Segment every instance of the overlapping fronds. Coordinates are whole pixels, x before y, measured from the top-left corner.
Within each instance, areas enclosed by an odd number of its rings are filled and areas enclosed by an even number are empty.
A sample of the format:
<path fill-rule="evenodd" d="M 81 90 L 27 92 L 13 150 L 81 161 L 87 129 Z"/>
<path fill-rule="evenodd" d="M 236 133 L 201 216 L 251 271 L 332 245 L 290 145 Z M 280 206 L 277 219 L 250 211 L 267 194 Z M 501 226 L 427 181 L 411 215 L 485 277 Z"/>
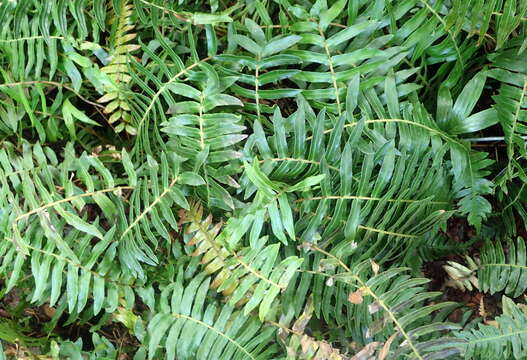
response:
<path fill-rule="evenodd" d="M 519 0 L 372 0 L 179 1 L 145 0 L 0 0 L 0 319 L 0 347 L 9 357 L 96 359 L 307 359 L 400 360 L 525 358 L 525 305 L 527 258 L 523 236 L 527 213 L 526 171 L 527 104 L 526 29 L 527 2 Z M 479 315 L 448 298 L 459 299 L 480 299 Z M 503 294 L 503 306 L 486 306 Z M 458 292 L 445 288 L 456 281 Z"/>
<path fill-rule="evenodd" d="M 97 314 L 105 306 L 111 313 L 117 306 L 118 288 L 128 286 L 133 279 L 125 277 L 115 260 L 118 243 L 113 242 L 117 227 L 102 225 L 115 221 L 118 215 L 118 205 L 122 200 L 122 194 L 130 190 L 131 186 L 120 186 L 98 158 L 85 154 L 76 159 L 71 145 L 67 147 L 64 160 L 60 164 L 52 149 L 25 144 L 22 155 L 18 155 L 11 144 L 5 143 L 0 150 L 0 172 L 3 179 L 1 189 L 2 235 L 4 239 L 1 248 L 1 271 L 10 274 L 7 289 L 14 288 L 28 273 L 33 283 L 31 301 L 41 303 L 48 300 L 52 307 L 63 295 L 67 298 L 69 312 L 79 312 L 85 308 L 89 298 L 93 298 L 93 313 Z"/>
<path fill-rule="evenodd" d="M 502 300 L 504 314 L 495 318 L 495 325 L 488 325 L 480 324 L 477 328 L 457 333 L 457 337 L 466 341 L 462 348 L 464 359 L 479 359 L 483 358 L 490 359 L 524 359 L 527 353 L 527 344 L 525 340 L 527 317 L 523 310 L 518 307 L 511 299 L 504 296 Z"/>
<path fill-rule="evenodd" d="M 459 353 L 458 346 L 464 342 L 444 334 L 443 331 L 450 331 L 460 328 L 455 324 L 441 321 L 433 316 L 434 312 L 453 306 L 455 303 L 441 302 L 425 305 L 430 299 L 438 297 L 440 292 L 428 292 L 424 286 L 429 280 L 421 278 L 413 278 L 405 273 L 406 269 L 393 267 L 385 271 L 379 271 L 379 265 L 369 261 L 360 263 L 351 269 L 340 258 L 306 242 L 304 249 L 324 255 L 324 260 L 316 262 L 314 268 L 314 303 L 320 305 L 325 317 L 336 319 L 336 314 L 347 314 L 347 319 L 338 319 L 339 324 L 348 322 L 347 330 L 355 339 L 364 338 L 368 344 L 374 341 L 386 342 L 384 352 L 395 359 L 401 358 L 424 359 L 430 357 L 445 357 Z M 317 285 L 319 279 L 325 286 Z M 322 292 L 330 292 L 323 296 Z M 303 284 L 309 283 L 302 280 Z"/>
<path fill-rule="evenodd" d="M 288 257 L 280 261 L 279 256 L 280 244 L 265 246 L 265 239 L 260 239 L 250 247 L 236 248 L 229 248 L 224 238 L 224 234 L 217 235 L 221 230 L 221 223 L 212 224 L 212 215 L 202 219 L 203 209 L 200 204 L 196 204 L 189 212 L 185 213 L 182 222 L 189 224 L 185 231 L 190 236 L 185 244 L 189 246 L 195 246 L 192 256 L 201 256 L 201 263 L 204 267 L 204 272 L 210 275 L 215 275 L 211 287 L 229 298 L 228 304 L 232 306 L 237 305 L 243 305 L 245 315 L 249 314 L 253 309 L 258 308 L 260 320 L 264 320 L 271 309 L 278 295 L 287 288 L 290 280 L 302 263 L 302 259 L 295 256 Z"/>
<path fill-rule="evenodd" d="M 489 56 L 492 62 L 493 67 L 488 72 L 490 76 L 500 81 L 500 88 L 498 93 L 493 97 L 500 124 L 503 129 L 507 146 L 508 165 L 503 174 L 501 183 L 505 188 L 506 193 L 507 181 L 519 176 L 525 179 L 524 170 L 524 165 L 519 157 L 523 158 L 526 154 L 525 140 L 524 138 L 527 133 L 527 67 L 524 60 L 524 55 L 517 55 L 518 47 L 512 46 Z"/>
<path fill-rule="evenodd" d="M 178 230 L 174 207 L 179 208 L 189 209 L 189 205 L 186 199 L 184 186 L 198 186 L 204 184 L 204 180 L 198 175 L 181 169 L 181 159 L 174 153 L 167 154 L 161 152 L 160 163 L 148 155 L 145 165 L 136 171 L 127 153 L 123 152 L 123 164 L 126 172 L 134 189 L 128 199 L 126 217 L 124 208 L 120 208 L 120 215 L 118 223 L 121 231 L 119 238 L 120 259 L 131 270 L 142 277 L 143 271 L 140 262 L 152 265 L 157 264 L 157 257 L 154 250 L 160 245 L 158 240 L 163 239 L 165 244 L 170 244 L 173 239 L 171 233 Z"/>
<path fill-rule="evenodd" d="M 458 34 L 461 30 L 468 32 L 469 36 L 478 36 L 478 43 L 489 42 L 497 49 L 502 48 L 510 37 L 517 33 L 525 33 L 526 29 L 527 15 L 527 5 L 524 1 L 512 0 L 499 1 L 495 0 L 490 1 L 474 0 L 465 1 L 461 0 L 454 0 L 450 11 L 445 21 L 447 27 L 453 29 L 454 33 Z M 527 41 L 524 40 L 519 52 L 523 52 L 527 45 Z"/>
<path fill-rule="evenodd" d="M 162 352 L 157 348 L 160 344 L 165 359 L 271 359 L 278 349 L 272 341 L 276 328 L 264 325 L 254 316 L 247 316 L 230 305 L 220 305 L 207 295 L 212 280 L 203 273 L 199 274 L 187 283 L 183 283 L 183 271 L 179 271 L 175 282 L 162 289 L 158 313 L 147 323 L 149 359 L 156 358 L 156 354 Z"/>

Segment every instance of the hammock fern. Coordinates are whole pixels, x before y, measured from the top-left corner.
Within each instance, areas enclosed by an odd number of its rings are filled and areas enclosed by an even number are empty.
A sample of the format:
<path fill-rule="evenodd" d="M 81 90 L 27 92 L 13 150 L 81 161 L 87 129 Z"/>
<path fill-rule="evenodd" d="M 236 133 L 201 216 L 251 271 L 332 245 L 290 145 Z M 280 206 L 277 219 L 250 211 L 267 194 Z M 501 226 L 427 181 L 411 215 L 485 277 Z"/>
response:
<path fill-rule="evenodd" d="M 0 0 L 0 297 L 0 358 L 85 359 L 371 359 L 525 359 L 526 247 L 523 237 L 527 213 L 525 158 L 527 100 L 525 55 L 527 5 L 519 0 L 277 0 L 273 1 L 49 0 Z M 445 287 L 444 268 L 466 296 Z M 481 299 L 479 315 L 473 309 L 472 299 Z M 502 307 L 486 306 L 501 295 Z M 460 258 L 468 259 L 469 267 L 455 262 Z"/>
<path fill-rule="evenodd" d="M 5 144 L 0 151 L 2 176 L 5 180 L 2 186 L 2 193 L 7 195 L 1 205 L 3 214 L 7 214 L 2 220 L 2 231 L 4 238 L 1 248 L 1 267 L 3 272 L 11 273 L 6 290 L 11 289 L 21 281 L 27 267 L 34 283 L 30 300 L 39 303 L 48 301 L 52 307 L 63 295 L 67 300 L 69 312 L 80 313 L 86 306 L 89 298 L 93 298 L 93 314 L 99 313 L 104 306 L 111 313 L 118 305 L 118 288 L 127 287 L 128 292 L 133 278 L 127 278 L 113 260 L 117 250 L 117 243 L 112 243 L 117 228 L 113 227 L 103 234 L 100 216 L 88 222 L 90 209 L 96 205 L 108 221 L 117 217 L 117 209 L 114 203 L 118 197 L 115 193 L 128 191 L 130 186 L 115 186 L 113 177 L 99 160 L 84 154 L 79 158 L 75 158 L 71 145 L 66 148 L 66 158 L 58 165 L 56 155 L 51 149 L 25 144 L 23 156 L 18 156 L 10 144 Z M 86 187 L 85 192 L 72 182 L 68 174 L 71 167 L 75 170 L 76 179 Z M 89 173 L 91 169 L 96 171 L 96 179 Z M 15 193 L 10 193 L 9 188 L 18 189 Z M 62 196 L 58 196 L 57 188 L 61 188 Z"/>
<path fill-rule="evenodd" d="M 527 274 L 525 241 L 521 238 L 517 238 L 517 243 L 509 239 L 506 243 L 506 247 L 508 251 L 507 257 L 504 252 L 502 242 L 492 243 L 488 242 L 482 252 L 480 270 L 478 273 L 479 282 L 482 290 L 493 294 L 497 292 L 502 292 L 513 297 L 517 297 L 525 291 L 526 287 L 524 279 Z"/>
<path fill-rule="evenodd" d="M 260 320 L 264 320 L 279 293 L 287 288 L 290 279 L 303 261 L 295 256 L 288 257 L 280 261 L 277 257 L 280 246 L 277 244 L 262 246 L 264 238 L 257 241 L 261 244 L 254 244 L 249 248 L 243 248 L 238 250 L 232 249 L 228 250 L 219 238 L 224 234 L 217 235 L 221 224 L 213 225 L 209 215 L 205 220 L 201 220 L 202 209 L 200 205 L 196 205 L 189 214 L 182 219 L 184 223 L 189 222 L 187 231 L 191 236 L 186 245 L 196 246 L 192 256 L 201 256 L 201 262 L 204 266 L 204 272 L 210 275 L 217 273 L 211 285 L 229 299 L 228 305 L 244 304 L 244 314 L 248 314 L 258 306 Z"/>

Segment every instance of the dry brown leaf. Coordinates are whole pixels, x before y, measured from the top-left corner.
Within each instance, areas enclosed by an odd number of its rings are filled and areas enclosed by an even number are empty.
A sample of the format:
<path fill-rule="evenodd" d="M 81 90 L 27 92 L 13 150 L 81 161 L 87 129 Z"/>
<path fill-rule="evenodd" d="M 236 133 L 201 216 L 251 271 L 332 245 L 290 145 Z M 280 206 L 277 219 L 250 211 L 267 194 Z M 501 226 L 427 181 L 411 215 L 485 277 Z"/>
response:
<path fill-rule="evenodd" d="M 55 308 L 51 307 L 47 304 L 44 304 L 42 307 L 42 309 L 44 313 L 47 317 L 51 319 L 55 314 L 56 311 Z"/>
<path fill-rule="evenodd" d="M 368 305 L 368 310 L 370 314 L 373 314 L 380 310 L 382 308 L 378 302 L 376 301 Z"/>
<path fill-rule="evenodd" d="M 390 347 L 397 335 L 397 333 L 395 333 L 387 340 L 378 356 L 378 360 L 384 360 L 389 353 Z"/>
<path fill-rule="evenodd" d="M 362 291 L 360 289 L 356 291 L 349 294 L 348 300 L 353 304 L 361 304 L 363 301 Z"/>
<path fill-rule="evenodd" d="M 499 325 L 497 321 L 495 320 L 488 320 L 483 322 L 487 325 L 490 325 L 494 327 L 499 328 Z"/>
<path fill-rule="evenodd" d="M 375 261 L 374 262 L 371 258 L 370 260 L 371 266 L 373 271 L 375 275 L 377 275 L 380 269 L 379 263 L 378 265 Z"/>
<path fill-rule="evenodd" d="M 315 356 L 314 360 L 341 360 L 343 359 L 338 349 L 333 348 L 330 344 L 324 341 L 320 341 L 318 342 L 317 343 L 319 348 Z"/>
<path fill-rule="evenodd" d="M 484 299 L 483 296 L 480 298 L 479 311 L 479 315 L 486 321 L 487 313 L 485 309 Z"/>
<path fill-rule="evenodd" d="M 378 342 L 373 342 L 368 344 L 364 347 L 364 348 L 352 357 L 351 360 L 370 360 L 373 358 L 371 358 L 377 348 L 382 343 Z"/>
<path fill-rule="evenodd" d="M 314 342 L 314 340 L 310 337 L 307 335 L 303 335 L 300 341 L 300 343 L 302 350 L 303 353 L 307 353 L 311 347 Z"/>

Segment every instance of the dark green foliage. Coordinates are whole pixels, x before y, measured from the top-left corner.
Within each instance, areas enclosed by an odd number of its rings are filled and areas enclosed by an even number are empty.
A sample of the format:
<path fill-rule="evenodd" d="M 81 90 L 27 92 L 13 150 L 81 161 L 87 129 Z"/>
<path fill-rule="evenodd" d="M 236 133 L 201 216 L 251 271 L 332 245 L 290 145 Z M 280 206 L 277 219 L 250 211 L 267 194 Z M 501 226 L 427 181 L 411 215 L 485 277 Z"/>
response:
<path fill-rule="evenodd" d="M 386 359 L 525 359 L 526 248 L 521 234 L 526 221 L 527 64 L 525 60 L 527 4 L 520 0 L 286 0 L 222 1 L 98 0 L 0 0 L 0 286 L 0 347 L 8 357 L 54 359 Z M 449 299 L 436 273 L 432 284 L 423 276 L 428 263 L 449 263 L 452 274 L 465 268 L 455 260 L 471 255 L 469 276 L 483 296 L 503 296 L 498 314 L 475 314 Z M 466 218 L 471 239 L 455 237 L 449 219 Z M 489 136 L 505 146 L 494 149 L 485 146 Z"/>
<path fill-rule="evenodd" d="M 503 292 L 508 295 L 515 298 L 524 293 L 527 287 L 526 279 L 527 273 L 527 253 L 524 239 L 518 238 L 516 243 L 509 239 L 505 244 L 498 242 L 494 243 L 488 242 L 483 250 L 481 254 L 481 259 L 480 270 L 478 276 L 481 290 L 493 294 L 497 292 Z M 507 249 L 507 256 L 504 252 L 504 244 Z"/>
<path fill-rule="evenodd" d="M 522 309 L 518 308 L 516 304 L 510 299 L 504 296 L 503 299 L 503 308 L 504 314 L 495 319 L 497 326 L 485 325 L 481 324 L 475 329 L 459 332 L 456 336 L 467 341 L 463 346 L 464 359 L 479 359 L 483 358 L 492 359 L 521 359 L 525 358 L 527 351 L 527 344 L 525 340 L 525 336 L 526 332 L 525 325 L 527 321 L 527 317 Z"/>

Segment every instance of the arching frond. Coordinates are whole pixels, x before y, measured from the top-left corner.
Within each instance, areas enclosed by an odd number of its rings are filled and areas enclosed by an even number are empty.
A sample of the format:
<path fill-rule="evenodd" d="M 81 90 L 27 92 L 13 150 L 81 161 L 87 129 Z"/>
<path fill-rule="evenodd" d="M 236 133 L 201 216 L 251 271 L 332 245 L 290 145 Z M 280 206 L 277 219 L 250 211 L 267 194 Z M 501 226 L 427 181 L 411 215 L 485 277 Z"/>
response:
<path fill-rule="evenodd" d="M 277 350 L 277 346 L 272 344 L 272 338 L 276 330 L 274 327 L 265 326 L 254 317 L 243 314 L 230 305 L 219 306 L 216 302 L 207 296 L 211 280 L 202 273 L 187 283 L 183 283 L 183 272 L 179 271 L 176 281 L 163 289 L 161 295 L 161 301 L 159 310 L 147 324 L 149 359 L 153 359 L 162 351 L 167 359 L 272 359 Z M 157 350 L 160 344 L 163 350 Z"/>
<path fill-rule="evenodd" d="M 404 268 L 394 268 L 381 272 L 368 261 L 350 268 L 337 257 L 307 242 L 303 247 L 324 255 L 324 259 L 315 264 L 313 276 L 316 285 L 321 279 L 323 286 L 315 285 L 315 289 L 313 301 L 321 307 L 325 318 L 343 324 L 356 339 L 363 338 L 368 343 L 374 341 L 387 342 L 386 351 L 391 359 L 407 358 L 416 359 L 424 359 L 436 356 L 447 356 L 459 353 L 458 345 L 465 342 L 445 335 L 441 332 L 459 329 L 457 325 L 433 320 L 433 313 L 456 304 L 445 302 L 430 303 L 428 299 L 436 298 L 440 293 L 427 291 L 423 285 L 427 283 L 428 279 L 414 278 L 407 275 Z M 344 313 L 348 313 L 347 319 L 337 319 Z"/>

